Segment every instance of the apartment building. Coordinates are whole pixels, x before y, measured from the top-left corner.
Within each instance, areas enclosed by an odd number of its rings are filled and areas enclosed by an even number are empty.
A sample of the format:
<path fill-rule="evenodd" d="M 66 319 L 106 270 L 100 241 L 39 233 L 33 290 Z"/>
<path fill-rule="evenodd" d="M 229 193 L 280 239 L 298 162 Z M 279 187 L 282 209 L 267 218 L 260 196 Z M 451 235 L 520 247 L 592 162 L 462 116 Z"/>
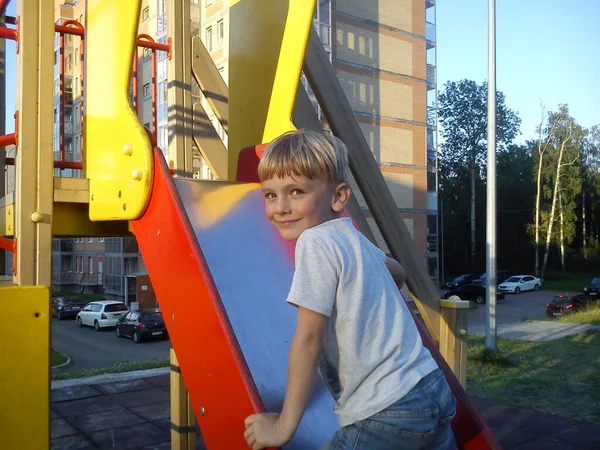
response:
<path fill-rule="evenodd" d="M 437 202 L 436 57 L 435 18 L 435 0 L 319 0 L 314 16 L 314 26 L 320 36 L 324 49 L 328 53 L 358 121 L 379 165 L 407 227 L 410 231 L 434 281 L 438 278 Z M 200 36 L 224 78 L 228 81 L 228 60 L 229 0 L 199 0 L 199 4 L 201 29 Z M 357 196 L 371 224 L 373 219 L 363 198 Z M 303 77 L 302 83 L 307 87 L 313 104 L 318 111 L 317 101 Z M 376 234 L 382 248 L 386 247 L 381 236 Z"/>

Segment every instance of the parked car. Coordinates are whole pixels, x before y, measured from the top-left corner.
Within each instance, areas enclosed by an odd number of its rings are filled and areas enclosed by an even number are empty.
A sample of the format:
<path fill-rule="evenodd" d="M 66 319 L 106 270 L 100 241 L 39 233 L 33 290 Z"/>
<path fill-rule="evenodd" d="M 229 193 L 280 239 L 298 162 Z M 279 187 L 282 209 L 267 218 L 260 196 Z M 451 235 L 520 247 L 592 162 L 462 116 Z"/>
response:
<path fill-rule="evenodd" d="M 546 313 L 549 318 L 557 318 L 567 314 L 574 313 L 578 311 L 587 305 L 594 302 L 593 298 L 592 300 L 583 293 L 577 294 L 564 294 L 556 295 L 550 302 L 546 304 Z"/>
<path fill-rule="evenodd" d="M 77 322 L 80 327 L 86 326 L 93 326 L 97 332 L 102 328 L 109 327 L 114 327 L 120 318 L 128 313 L 128 307 L 121 301 L 104 300 L 102 301 L 96 301 L 88 303 L 77 315 Z"/>
<path fill-rule="evenodd" d="M 75 318 L 80 311 L 85 306 L 86 302 L 78 297 L 60 297 L 56 297 L 52 299 L 52 315 L 56 317 L 59 321 L 66 318 Z"/>
<path fill-rule="evenodd" d="M 446 287 L 449 288 L 453 288 L 461 286 L 467 284 L 471 284 L 474 280 L 478 278 L 478 276 L 474 274 L 463 274 L 456 277 L 450 281 L 446 283 Z"/>
<path fill-rule="evenodd" d="M 497 286 L 501 283 L 508 279 L 511 275 L 510 271 L 506 270 L 497 270 L 496 273 L 496 280 Z M 473 284 L 477 284 L 486 285 L 487 279 L 487 273 L 485 273 L 473 281 Z"/>
<path fill-rule="evenodd" d="M 444 298 L 448 299 L 450 296 L 456 295 L 462 300 L 471 300 L 476 302 L 479 304 L 484 304 L 486 301 L 486 290 L 485 286 L 478 284 L 469 284 L 447 290 L 444 294 Z M 501 300 L 505 298 L 505 294 L 497 290 L 496 296 L 497 300 Z"/>
<path fill-rule="evenodd" d="M 589 296 L 597 298 L 600 297 L 600 277 L 597 277 L 592 280 L 588 286 L 584 288 L 584 293 Z"/>
<path fill-rule="evenodd" d="M 540 279 L 536 277 L 529 275 L 516 275 L 510 277 L 501 283 L 497 288 L 502 292 L 518 294 L 523 291 L 533 290 L 536 291 L 541 287 L 542 283 Z"/>
<path fill-rule="evenodd" d="M 167 338 L 168 335 L 165 324 L 159 309 L 141 309 L 143 310 L 131 311 L 124 316 L 120 318 L 116 325 L 116 333 L 117 337 L 130 337 L 137 343 L 154 338 Z"/>

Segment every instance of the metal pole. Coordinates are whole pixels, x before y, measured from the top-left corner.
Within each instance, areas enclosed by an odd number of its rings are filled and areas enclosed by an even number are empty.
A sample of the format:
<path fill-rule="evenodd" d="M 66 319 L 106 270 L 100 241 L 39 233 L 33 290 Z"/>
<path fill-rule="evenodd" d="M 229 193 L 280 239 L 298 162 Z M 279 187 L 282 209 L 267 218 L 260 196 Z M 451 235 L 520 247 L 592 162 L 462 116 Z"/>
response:
<path fill-rule="evenodd" d="M 486 336 L 486 348 L 491 351 L 497 350 L 496 337 L 496 257 L 496 72 L 495 65 L 496 59 L 495 50 L 495 0 L 489 0 L 488 29 L 489 33 L 488 64 L 488 113 L 487 166 L 487 200 L 486 223 L 486 278 L 487 284 L 486 295 L 487 299 Z"/>

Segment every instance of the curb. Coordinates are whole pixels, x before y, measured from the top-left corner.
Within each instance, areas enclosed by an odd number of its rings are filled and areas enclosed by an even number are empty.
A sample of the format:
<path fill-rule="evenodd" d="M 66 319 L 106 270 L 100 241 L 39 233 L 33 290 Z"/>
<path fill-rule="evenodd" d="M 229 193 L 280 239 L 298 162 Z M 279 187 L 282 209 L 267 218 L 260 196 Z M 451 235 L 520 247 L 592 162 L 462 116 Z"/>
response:
<path fill-rule="evenodd" d="M 72 361 L 70 357 L 69 357 L 64 353 L 56 349 L 53 349 L 57 352 L 61 354 L 67 358 L 67 361 L 64 363 L 54 366 L 51 367 L 51 370 L 54 370 L 62 368 L 67 366 L 71 364 Z"/>
<path fill-rule="evenodd" d="M 67 379 L 65 380 L 51 380 L 51 390 L 67 387 L 82 385 L 100 384 L 109 382 L 122 381 L 145 378 L 168 374 L 170 373 L 170 367 L 162 367 L 164 368 L 147 369 L 128 372 L 95 375 L 87 377 Z"/>

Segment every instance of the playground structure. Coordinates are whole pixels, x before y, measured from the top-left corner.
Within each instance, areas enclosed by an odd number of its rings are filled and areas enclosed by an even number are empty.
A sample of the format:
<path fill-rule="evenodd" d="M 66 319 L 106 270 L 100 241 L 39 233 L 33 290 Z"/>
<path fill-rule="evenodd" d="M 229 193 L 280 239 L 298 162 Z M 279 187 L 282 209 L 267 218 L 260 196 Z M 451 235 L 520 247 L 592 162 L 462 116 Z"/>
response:
<path fill-rule="evenodd" d="M 250 414 L 277 408 L 284 395 L 288 334 L 293 328 L 294 315 L 284 302 L 293 269 L 292 248 L 283 244 L 264 220 L 255 170 L 264 144 L 295 127 L 323 129 L 299 80 L 303 69 L 331 128 L 348 146 L 352 173 L 392 254 L 407 269 L 407 283 L 420 313 L 416 320 L 424 340 L 443 370 L 460 403 L 453 427 L 461 449 L 500 448 L 462 389 L 466 380 L 466 302 L 441 300 L 414 246 L 311 23 L 316 0 L 231 0 L 230 79 L 228 90 L 198 37 L 189 36 L 189 2 L 167 0 L 169 44 L 157 44 L 146 36 L 137 36 L 141 0 L 88 0 L 86 23 L 53 24 L 53 4 L 45 0 L 18 1 L 17 18 L 7 18 L 0 37 L 18 41 L 16 133 L 0 137 L 0 145 L 16 144 L 16 157 L 0 161 L 16 168 L 15 195 L 4 195 L 0 202 L 1 247 L 13 253 L 13 273 L 0 288 L 0 302 L 8 320 L 0 330 L 0 348 L 3 359 L 0 375 L 0 448 L 47 448 L 49 443 L 49 404 L 50 302 L 52 238 L 67 236 L 136 236 L 171 337 L 173 366 L 180 369 L 172 374 L 172 447 L 189 448 L 195 418 L 209 449 L 244 448 L 243 419 Z M 56 161 L 52 147 L 53 44 L 55 33 L 79 35 L 86 70 L 82 71 L 84 151 L 83 162 L 65 161 L 62 145 Z M 129 99 L 136 46 L 168 52 L 169 149 L 167 159 L 141 124 Z M 332 411 L 333 399 L 319 386 L 296 436 L 285 449 L 318 448 L 337 426 Z M 227 133 L 230 147 L 226 150 L 200 104 L 191 104 L 192 76 L 203 91 L 209 105 Z M 192 180 L 193 140 L 219 181 Z M 358 228 L 374 241 L 372 231 L 355 199 L 347 209 Z M 84 178 L 55 178 L 54 168 L 82 169 Z M 0 17 L 8 2 L 0 0 Z"/>

